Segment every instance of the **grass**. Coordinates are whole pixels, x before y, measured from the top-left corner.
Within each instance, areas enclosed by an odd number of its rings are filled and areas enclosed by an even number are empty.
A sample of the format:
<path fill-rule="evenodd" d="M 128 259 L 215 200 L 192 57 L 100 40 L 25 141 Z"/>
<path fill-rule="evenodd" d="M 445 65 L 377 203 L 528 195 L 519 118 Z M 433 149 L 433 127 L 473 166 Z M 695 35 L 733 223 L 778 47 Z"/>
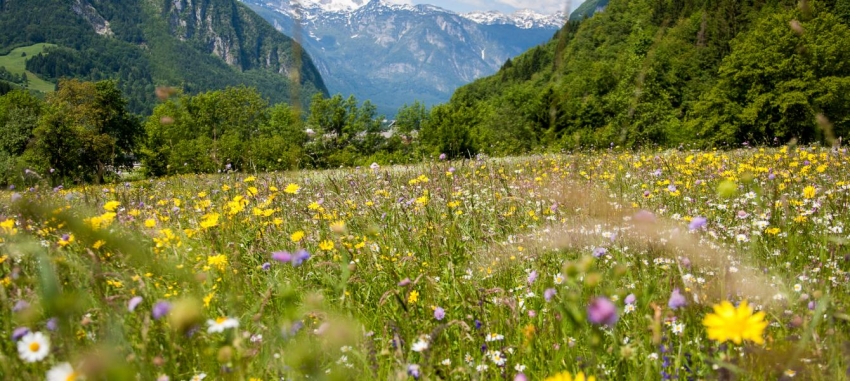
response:
<path fill-rule="evenodd" d="M 65 189 L 35 188 L 19 194 L 5 193 L 0 203 L 0 304 L 0 334 L 7 338 L 22 327 L 48 335 L 51 349 L 33 363 L 22 362 L 16 342 L 0 340 L 0 377 L 35 381 L 65 362 L 91 379 L 195 379 L 248 380 L 299 379 L 509 379 L 543 379 L 561 372 L 593 374 L 598 380 L 645 379 L 783 379 L 844 380 L 849 366 L 847 225 L 850 221 L 850 154 L 812 146 L 723 152 L 609 152 L 429 163 L 417 166 L 308 172 L 185 176 L 123 184 Z M 745 300 L 766 315 L 728 323 L 720 334 L 750 327 L 742 342 L 712 340 L 703 322 L 715 305 L 727 300 L 737 304 Z"/>
<path fill-rule="evenodd" d="M 26 73 L 29 81 L 29 89 L 47 93 L 54 91 L 55 87 L 54 83 L 46 81 L 40 78 L 35 74 L 26 70 L 26 60 L 31 57 L 40 53 L 46 48 L 55 45 L 46 43 L 39 43 L 32 45 L 13 49 L 10 53 L 4 56 L 0 56 L 0 66 L 5 66 L 8 71 L 14 74 L 19 74 Z M 26 56 L 21 55 L 26 52 Z"/>

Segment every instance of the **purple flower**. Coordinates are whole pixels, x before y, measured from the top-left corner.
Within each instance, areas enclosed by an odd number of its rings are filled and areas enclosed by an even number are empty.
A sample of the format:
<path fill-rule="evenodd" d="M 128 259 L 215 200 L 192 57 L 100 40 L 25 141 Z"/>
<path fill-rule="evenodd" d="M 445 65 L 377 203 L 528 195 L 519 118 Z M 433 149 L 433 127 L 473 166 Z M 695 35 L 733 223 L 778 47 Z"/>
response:
<path fill-rule="evenodd" d="M 49 319 L 48 320 L 45 325 L 48 330 L 51 331 L 56 331 L 58 328 L 58 322 L 57 318 L 54 317 Z"/>
<path fill-rule="evenodd" d="M 769 181 L 770 180 L 774 180 L 776 176 L 775 175 L 774 173 L 770 173 L 768 176 Z"/>
<path fill-rule="evenodd" d="M 13 341 L 17 341 L 24 336 L 30 332 L 30 329 L 26 327 L 17 327 L 13 332 L 11 337 Z"/>
<path fill-rule="evenodd" d="M 606 254 L 608 252 L 606 248 L 600 247 L 598 247 L 593 250 L 593 255 L 595 258 L 599 258 Z"/>
<path fill-rule="evenodd" d="M 527 375 L 526 377 L 523 373 L 519 373 L 515 376 L 514 381 L 528 381 Z"/>
<path fill-rule="evenodd" d="M 531 271 L 528 276 L 527 281 L 527 282 L 529 286 L 531 285 L 535 282 L 538 277 L 538 273 L 535 271 Z"/>
<path fill-rule="evenodd" d="M 158 320 L 163 317 L 169 312 L 171 308 L 171 304 L 169 302 L 160 300 L 154 306 L 152 310 L 152 315 L 154 319 Z"/>
<path fill-rule="evenodd" d="M 807 308 L 812 311 L 816 309 L 816 302 L 812 300 L 808 302 Z"/>
<path fill-rule="evenodd" d="M 693 231 L 696 230 L 701 229 L 705 227 L 707 223 L 707 219 L 703 217 L 694 217 L 689 224 L 689 230 Z"/>
<path fill-rule="evenodd" d="M 624 300 L 625 303 L 629 305 L 632 305 L 636 303 L 636 296 L 633 294 L 629 294 Z"/>
<path fill-rule="evenodd" d="M 589 321 L 594 324 L 605 325 L 611 327 L 618 321 L 618 315 L 616 305 L 608 299 L 604 297 L 597 297 L 591 301 L 587 308 L 588 316 Z"/>
<path fill-rule="evenodd" d="M 131 298 L 128 303 L 128 310 L 129 312 L 133 312 L 136 308 L 143 300 L 143 298 L 139 296 L 134 296 L 136 297 Z"/>
<path fill-rule="evenodd" d="M 644 223 L 654 223 L 656 219 L 654 214 L 652 212 L 645 210 L 641 210 L 635 214 L 634 219 L 639 222 Z"/>
<path fill-rule="evenodd" d="M 671 192 L 676 192 L 677 190 L 676 186 L 674 184 L 670 184 L 669 186 L 668 184 L 668 191 Z"/>
<path fill-rule="evenodd" d="M 271 267 L 271 263 L 267 262 L 265 262 L 262 266 L 262 270 L 265 271 L 269 271 Z"/>
<path fill-rule="evenodd" d="M 686 298 L 680 292 L 679 288 L 675 288 L 671 294 L 668 302 L 668 306 L 672 309 L 677 309 L 683 307 L 687 304 Z"/>
<path fill-rule="evenodd" d="M 544 291 L 544 297 L 547 302 L 551 301 L 551 300 L 556 294 L 556 290 L 553 288 L 549 288 Z"/>
<path fill-rule="evenodd" d="M 411 284 L 411 280 L 408 278 L 404 278 L 404 279 L 400 281 L 397 285 L 400 287 L 405 287 Z"/>
<path fill-rule="evenodd" d="M 434 316 L 436 320 L 440 321 L 444 319 L 445 317 L 445 311 L 444 309 L 440 307 L 436 307 L 436 308 L 434 311 Z"/>
<path fill-rule="evenodd" d="M 407 370 L 407 374 L 417 380 L 421 377 L 421 370 L 419 365 L 415 364 L 409 364 Z"/>
<path fill-rule="evenodd" d="M 292 259 L 292 263 L 293 267 L 297 267 L 301 265 L 302 263 L 310 258 L 310 255 L 308 251 L 304 249 L 300 249 L 295 255 Z"/>
<path fill-rule="evenodd" d="M 13 306 L 12 311 L 14 312 L 18 312 L 23 310 L 29 307 L 30 305 L 29 303 L 24 300 L 20 300 Z"/>
<path fill-rule="evenodd" d="M 445 160 L 447 159 L 447 155 L 445 153 L 441 153 L 439 156 L 439 160 Z"/>
<path fill-rule="evenodd" d="M 292 256 L 289 252 L 285 251 L 278 251 L 272 253 L 272 259 L 282 263 L 287 263 L 291 262 L 292 258 Z"/>
<path fill-rule="evenodd" d="M 474 321 L 474 325 L 476 329 L 481 329 L 481 328 L 483 325 L 481 321 L 477 319 Z"/>

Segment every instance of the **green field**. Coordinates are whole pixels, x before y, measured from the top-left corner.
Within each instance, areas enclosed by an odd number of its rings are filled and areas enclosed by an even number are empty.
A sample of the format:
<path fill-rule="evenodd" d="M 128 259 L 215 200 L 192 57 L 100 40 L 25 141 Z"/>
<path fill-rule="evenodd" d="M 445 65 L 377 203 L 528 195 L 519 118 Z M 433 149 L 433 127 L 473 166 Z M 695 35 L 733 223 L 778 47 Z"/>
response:
<path fill-rule="evenodd" d="M 4 66 L 10 73 L 17 74 L 26 73 L 29 80 L 29 89 L 47 93 L 54 91 L 55 87 L 54 83 L 46 81 L 40 78 L 35 74 L 26 70 L 26 59 L 40 53 L 47 47 L 55 46 L 52 44 L 42 43 L 32 45 L 13 49 L 8 55 L 0 56 L 0 66 Z M 26 56 L 22 56 L 22 53 L 26 53 Z"/>
<path fill-rule="evenodd" d="M 0 379 L 42 380 L 49 369 L 66 379 L 76 369 L 92 380 L 415 380 L 574 380 L 559 372 L 584 373 L 598 380 L 719 379 L 768 380 L 847 380 L 850 331 L 847 240 L 850 156 L 846 151 L 804 147 L 728 151 L 669 151 L 619 152 L 434 162 L 413 166 L 258 174 L 187 175 L 118 185 L 63 189 L 41 186 L 19 194 L 0 194 L 0 336 L 0 360 Z"/>

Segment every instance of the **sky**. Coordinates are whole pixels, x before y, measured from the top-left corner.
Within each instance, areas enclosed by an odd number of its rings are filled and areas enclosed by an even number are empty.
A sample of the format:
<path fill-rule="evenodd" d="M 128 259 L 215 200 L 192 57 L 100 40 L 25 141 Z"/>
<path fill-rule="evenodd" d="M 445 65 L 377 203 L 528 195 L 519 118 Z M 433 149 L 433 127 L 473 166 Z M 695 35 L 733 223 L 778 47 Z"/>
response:
<path fill-rule="evenodd" d="M 430 4 L 458 12 L 464 12 L 496 10 L 507 13 L 520 9 L 531 9 L 540 13 L 549 14 L 566 10 L 568 4 L 571 11 L 577 8 L 584 0 L 389 0 L 396 3 Z"/>

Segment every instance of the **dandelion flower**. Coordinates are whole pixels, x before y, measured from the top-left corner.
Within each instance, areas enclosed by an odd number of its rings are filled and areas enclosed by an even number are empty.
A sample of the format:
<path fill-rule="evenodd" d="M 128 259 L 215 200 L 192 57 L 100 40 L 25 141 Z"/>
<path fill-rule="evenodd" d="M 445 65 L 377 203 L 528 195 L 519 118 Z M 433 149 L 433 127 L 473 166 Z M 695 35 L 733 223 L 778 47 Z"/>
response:
<path fill-rule="evenodd" d="M 297 184 L 291 183 L 284 188 L 284 192 L 288 194 L 296 194 L 299 192 L 300 188 Z"/>
<path fill-rule="evenodd" d="M 556 374 L 545 379 L 545 381 L 594 381 L 597 379 L 593 376 L 587 376 L 582 372 L 578 373 L 574 376 L 568 372 L 563 372 Z"/>
<path fill-rule="evenodd" d="M 30 332 L 25 335 L 18 341 L 17 346 L 19 356 L 23 361 L 32 363 L 33 362 L 41 361 L 48 356 L 50 349 L 50 342 L 47 336 L 46 336 L 40 332 Z"/>
<path fill-rule="evenodd" d="M 208 333 L 218 333 L 222 332 L 226 329 L 234 328 L 238 328 L 239 324 L 238 320 L 232 318 L 224 317 L 220 317 L 214 320 L 210 319 L 206 322 L 209 326 L 208 329 Z"/>
<path fill-rule="evenodd" d="M 805 187 L 803 191 L 803 197 L 807 199 L 811 199 L 814 198 L 817 192 L 816 188 L 810 185 L 810 186 Z"/>
<path fill-rule="evenodd" d="M 300 230 L 291 234 L 291 237 L 290 237 L 292 241 L 297 243 L 303 239 L 305 235 L 304 231 Z"/>
<path fill-rule="evenodd" d="M 721 304 L 713 306 L 714 313 L 708 314 L 703 321 L 703 325 L 706 327 L 709 339 L 722 343 L 730 340 L 736 344 L 741 344 L 743 340 L 748 340 L 761 345 L 764 341 L 763 336 L 764 330 L 769 323 L 764 320 L 765 316 L 764 312 L 753 313 L 753 309 L 748 305 L 746 301 L 742 301 L 737 308 L 727 301 L 723 301 Z"/>
<path fill-rule="evenodd" d="M 46 377 L 47 381 L 75 381 L 79 377 L 79 373 L 75 371 L 71 365 L 67 361 L 62 363 L 58 364 L 52 368 L 47 372 Z"/>
<path fill-rule="evenodd" d="M 110 201 L 104 204 L 104 208 L 106 211 L 113 212 L 121 205 L 121 203 L 117 201 Z"/>

